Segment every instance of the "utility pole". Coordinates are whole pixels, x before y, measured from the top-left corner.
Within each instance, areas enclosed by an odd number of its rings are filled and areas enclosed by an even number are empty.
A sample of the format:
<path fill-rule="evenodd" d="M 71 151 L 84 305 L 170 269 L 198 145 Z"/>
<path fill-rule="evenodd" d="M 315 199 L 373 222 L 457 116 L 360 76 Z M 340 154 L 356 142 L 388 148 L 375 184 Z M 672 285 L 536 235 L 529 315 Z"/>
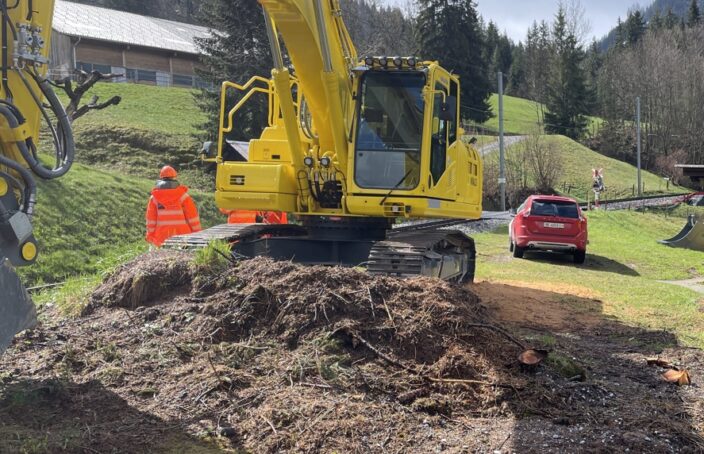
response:
<path fill-rule="evenodd" d="M 642 196 L 642 190 L 641 167 L 641 98 L 637 96 L 636 101 L 636 112 L 637 134 L 637 179 L 638 189 L 637 193 L 639 197 Z"/>
<path fill-rule="evenodd" d="M 504 117 L 503 94 L 503 73 L 498 71 L 498 87 L 499 109 L 499 150 L 500 156 L 499 177 L 498 181 L 500 189 L 501 211 L 506 211 L 506 186 L 505 163 L 504 134 Z"/>

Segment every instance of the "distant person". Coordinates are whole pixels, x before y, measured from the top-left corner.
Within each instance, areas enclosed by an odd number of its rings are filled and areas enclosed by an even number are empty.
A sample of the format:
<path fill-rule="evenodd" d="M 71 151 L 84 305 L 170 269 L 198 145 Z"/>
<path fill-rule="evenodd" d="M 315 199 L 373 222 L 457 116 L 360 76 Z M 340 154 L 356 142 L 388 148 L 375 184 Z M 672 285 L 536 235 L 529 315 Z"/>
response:
<path fill-rule="evenodd" d="M 604 184 L 603 175 L 603 169 L 592 169 L 593 175 L 592 173 L 593 178 L 592 189 L 594 193 L 595 208 L 600 208 L 600 196 L 602 192 L 606 189 Z"/>
<path fill-rule="evenodd" d="M 202 230 L 197 207 L 193 200 L 188 193 L 188 188 L 180 184 L 176 179 L 178 175 L 175 169 L 169 165 L 161 168 L 160 177 L 151 193 L 146 214 L 146 225 L 147 229 L 146 240 L 156 247 L 161 247 L 167 239 L 173 236 L 197 232 Z"/>

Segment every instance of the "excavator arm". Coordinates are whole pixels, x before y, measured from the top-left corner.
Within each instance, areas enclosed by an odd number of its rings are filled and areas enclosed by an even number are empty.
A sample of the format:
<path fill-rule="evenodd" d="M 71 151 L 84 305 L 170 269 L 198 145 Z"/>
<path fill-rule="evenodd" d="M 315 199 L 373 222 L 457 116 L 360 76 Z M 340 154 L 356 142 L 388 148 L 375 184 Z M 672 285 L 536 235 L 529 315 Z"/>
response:
<path fill-rule="evenodd" d="M 38 257 L 38 245 L 33 233 L 32 219 L 36 202 L 37 178 L 47 180 L 61 177 L 70 170 L 74 156 L 74 144 L 70 121 L 61 103 L 46 78 L 55 0 L 0 0 L 0 38 L 2 42 L 0 61 L 0 354 L 5 349 L 16 333 L 32 326 L 35 320 L 35 308 L 13 268 L 32 265 Z M 52 144 L 40 148 L 38 139 L 41 127 L 46 127 L 52 139 Z M 44 166 L 43 158 L 55 163 L 50 167 Z"/>

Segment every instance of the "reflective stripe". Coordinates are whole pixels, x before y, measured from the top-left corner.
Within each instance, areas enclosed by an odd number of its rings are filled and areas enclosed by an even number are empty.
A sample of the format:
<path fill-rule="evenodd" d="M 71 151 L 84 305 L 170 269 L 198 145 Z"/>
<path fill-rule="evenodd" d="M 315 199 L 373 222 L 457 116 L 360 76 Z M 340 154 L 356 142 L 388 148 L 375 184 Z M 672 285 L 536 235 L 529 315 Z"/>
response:
<path fill-rule="evenodd" d="M 156 226 L 180 226 L 187 225 L 185 221 L 158 221 Z"/>
<path fill-rule="evenodd" d="M 156 228 L 151 228 L 147 229 L 148 234 L 149 233 L 153 233 L 156 232 Z"/>
<path fill-rule="evenodd" d="M 156 225 L 157 223 L 157 221 L 149 220 L 148 222 L 147 220 L 147 225 Z"/>
<path fill-rule="evenodd" d="M 188 193 L 184 193 L 181 198 L 180 197 L 179 203 L 183 203 L 189 196 Z"/>
<path fill-rule="evenodd" d="M 182 210 L 167 210 L 163 209 L 158 211 L 158 214 L 161 215 L 169 216 L 174 215 L 181 215 L 183 214 Z"/>
<path fill-rule="evenodd" d="M 193 218 L 187 219 L 187 221 L 189 224 L 196 223 L 200 223 L 200 219 L 199 217 L 195 217 Z"/>

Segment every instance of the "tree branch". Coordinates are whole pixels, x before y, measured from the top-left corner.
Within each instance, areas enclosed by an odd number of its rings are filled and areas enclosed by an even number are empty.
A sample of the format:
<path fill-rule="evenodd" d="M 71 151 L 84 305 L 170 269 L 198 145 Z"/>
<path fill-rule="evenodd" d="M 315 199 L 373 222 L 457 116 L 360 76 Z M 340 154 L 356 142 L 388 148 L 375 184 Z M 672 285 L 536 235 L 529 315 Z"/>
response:
<path fill-rule="evenodd" d="M 68 96 L 70 101 L 66 109 L 68 115 L 71 122 L 83 116 L 92 110 L 101 110 L 113 105 L 118 105 L 122 99 L 120 96 L 115 96 L 106 102 L 100 104 L 98 96 L 93 96 L 89 103 L 81 106 L 81 102 L 84 95 L 97 83 L 104 80 L 110 80 L 125 76 L 122 74 L 103 74 L 98 71 L 92 71 L 90 74 L 81 70 L 76 70 L 76 84 L 75 89 L 70 76 L 54 84 L 62 89 Z"/>

